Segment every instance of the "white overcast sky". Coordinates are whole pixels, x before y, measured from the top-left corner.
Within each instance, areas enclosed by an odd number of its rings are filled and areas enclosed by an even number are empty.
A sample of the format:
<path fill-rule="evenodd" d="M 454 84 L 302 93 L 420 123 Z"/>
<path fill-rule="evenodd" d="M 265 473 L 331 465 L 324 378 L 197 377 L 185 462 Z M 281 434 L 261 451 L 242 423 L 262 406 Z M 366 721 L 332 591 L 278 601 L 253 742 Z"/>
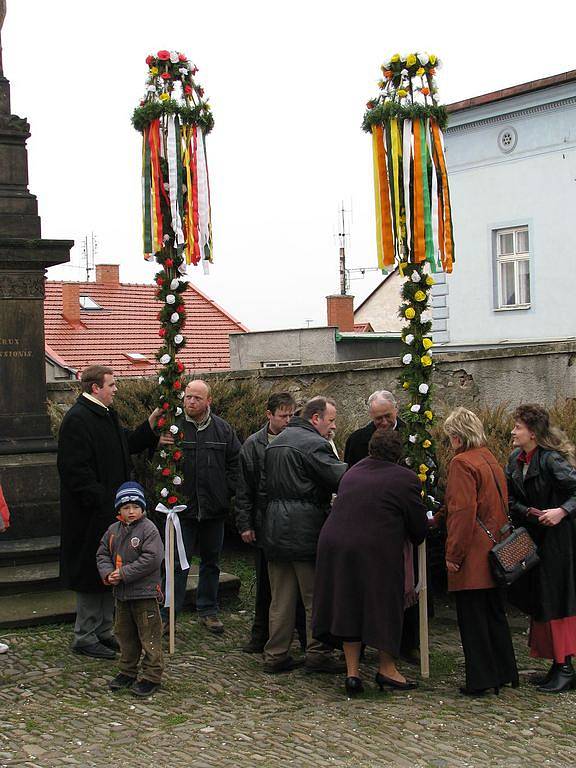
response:
<path fill-rule="evenodd" d="M 121 280 L 150 283 L 155 269 L 141 258 L 140 169 L 141 139 L 129 120 L 144 91 L 146 54 L 165 48 L 185 52 L 200 68 L 198 79 L 209 97 L 217 124 L 207 142 L 212 196 L 215 263 L 208 277 L 191 267 L 191 281 L 252 330 L 325 324 L 325 295 L 338 291 L 338 250 L 334 235 L 340 201 L 353 210 L 348 267 L 375 266 L 375 252 L 370 138 L 359 128 L 367 99 L 376 94 L 380 63 L 396 51 L 428 50 L 440 56 L 444 65 L 438 76 L 441 100 L 445 103 L 576 68 L 574 37 L 576 6 L 568 1 L 539 4 L 515 0 L 485 0 L 479 3 L 411 0 L 405 3 L 364 0 L 291 0 L 287 3 L 253 0 L 170 0 L 9 0 L 3 33 L 4 73 L 11 83 L 12 112 L 30 120 L 32 136 L 28 143 L 30 191 L 38 197 L 43 237 L 82 240 L 86 233 L 97 233 L 99 263 L 121 263 Z M 374 287 L 377 273 L 352 283 L 352 292 L 360 300 Z M 79 269 L 67 268 L 48 276 L 81 279 Z M 79 263 L 80 247 L 75 247 L 72 258 Z"/>

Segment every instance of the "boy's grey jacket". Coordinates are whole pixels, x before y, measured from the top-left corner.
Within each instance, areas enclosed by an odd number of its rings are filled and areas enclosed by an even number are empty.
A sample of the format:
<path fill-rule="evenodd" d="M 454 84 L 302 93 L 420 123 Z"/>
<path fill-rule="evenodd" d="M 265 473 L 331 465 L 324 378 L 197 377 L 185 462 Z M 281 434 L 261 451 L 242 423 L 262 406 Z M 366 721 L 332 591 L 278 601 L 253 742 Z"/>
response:
<path fill-rule="evenodd" d="M 102 538 L 96 557 L 98 570 L 103 581 L 107 584 L 107 576 L 119 566 L 122 577 L 120 583 L 114 586 L 114 596 L 120 601 L 161 597 L 161 581 L 160 570 L 164 555 L 164 549 L 160 535 L 155 525 L 144 516 L 129 526 L 120 521 L 111 525 Z"/>

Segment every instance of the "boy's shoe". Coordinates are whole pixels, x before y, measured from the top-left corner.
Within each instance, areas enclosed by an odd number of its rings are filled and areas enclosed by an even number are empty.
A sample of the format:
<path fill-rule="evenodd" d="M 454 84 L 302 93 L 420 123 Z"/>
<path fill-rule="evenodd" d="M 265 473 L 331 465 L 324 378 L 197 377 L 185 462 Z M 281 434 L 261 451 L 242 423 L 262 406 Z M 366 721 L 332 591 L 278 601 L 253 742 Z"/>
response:
<path fill-rule="evenodd" d="M 200 621 L 211 633 L 218 634 L 222 634 L 224 631 L 224 626 L 220 619 L 219 619 L 217 615 L 208 615 L 206 616 L 201 616 Z"/>
<path fill-rule="evenodd" d="M 9 646 L 6 644 L 2 642 L 0 642 L 0 654 L 6 653 L 9 649 Z"/>
<path fill-rule="evenodd" d="M 88 656 L 100 659 L 109 659 L 111 660 L 116 658 L 116 654 L 112 649 L 107 647 L 101 643 L 97 642 L 92 644 L 80 646 L 76 646 L 72 648 L 74 653 Z"/>
<path fill-rule="evenodd" d="M 131 691 L 133 695 L 144 698 L 150 696 L 157 690 L 160 688 L 160 683 L 155 683 L 147 679 L 143 679 L 139 681 L 134 683 L 131 688 Z"/>
<path fill-rule="evenodd" d="M 115 691 L 131 686 L 136 682 L 136 678 L 120 673 L 109 682 L 108 686 L 110 690 Z"/>

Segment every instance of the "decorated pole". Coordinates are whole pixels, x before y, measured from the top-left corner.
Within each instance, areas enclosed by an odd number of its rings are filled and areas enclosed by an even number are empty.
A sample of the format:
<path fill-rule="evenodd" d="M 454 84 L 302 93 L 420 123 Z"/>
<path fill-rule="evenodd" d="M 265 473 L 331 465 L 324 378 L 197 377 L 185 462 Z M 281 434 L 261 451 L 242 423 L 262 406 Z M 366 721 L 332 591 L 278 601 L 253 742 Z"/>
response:
<path fill-rule="evenodd" d="M 434 284 L 433 274 L 438 271 L 451 272 L 454 260 L 454 247 L 450 199 L 442 133 L 447 123 L 447 110 L 437 103 L 435 77 L 440 62 L 434 54 L 419 52 L 406 55 L 395 54 L 383 65 L 378 96 L 368 102 L 363 124 L 364 130 L 372 134 L 378 265 L 383 270 L 396 265 L 404 279 L 399 316 L 407 322 L 402 331 L 403 350 L 400 382 L 410 400 L 402 416 L 405 426 L 406 463 L 416 471 L 421 482 L 423 498 L 432 505 L 434 501 L 435 473 L 435 452 L 430 429 L 434 420 L 432 401 L 433 345 L 429 312 L 430 287 Z M 421 671 L 424 678 L 429 675 L 426 560 L 426 546 L 423 542 L 418 551 Z"/>
<path fill-rule="evenodd" d="M 156 298 L 161 306 L 158 313 L 160 346 L 157 356 L 159 363 L 157 403 L 162 412 L 157 422 L 158 429 L 172 437 L 163 439 L 156 474 L 157 511 L 166 515 L 165 538 L 166 593 L 165 604 L 170 610 L 170 654 L 174 648 L 174 537 L 182 570 L 189 567 L 183 542 L 178 514 L 184 510 L 182 490 L 182 452 L 180 444 L 183 434 L 179 426 L 179 417 L 183 415 L 184 365 L 177 357 L 186 344 L 184 333 L 186 314 L 183 294 L 189 285 L 185 278 L 187 265 L 201 262 L 206 270 L 212 259 L 212 238 L 209 185 L 205 138 L 213 126 L 213 118 L 202 88 L 195 79 L 198 69 L 185 55 L 176 51 L 161 50 L 145 59 L 148 69 L 145 95 L 133 114 L 132 123 L 142 134 L 142 180 L 143 248 L 145 259 L 158 263 L 159 269 L 155 276 Z"/>

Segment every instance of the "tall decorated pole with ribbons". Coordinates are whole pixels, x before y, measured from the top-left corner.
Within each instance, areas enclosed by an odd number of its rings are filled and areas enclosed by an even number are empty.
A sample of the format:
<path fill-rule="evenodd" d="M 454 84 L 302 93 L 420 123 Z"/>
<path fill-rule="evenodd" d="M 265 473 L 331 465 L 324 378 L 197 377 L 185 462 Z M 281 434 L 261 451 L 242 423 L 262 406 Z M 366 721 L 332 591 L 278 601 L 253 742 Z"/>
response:
<path fill-rule="evenodd" d="M 182 52 L 161 50 L 145 59 L 148 69 L 145 95 L 133 113 L 132 124 L 142 135 L 142 198 L 144 259 L 157 262 L 156 295 L 160 307 L 158 314 L 160 345 L 157 357 L 159 364 L 157 405 L 163 411 L 157 422 L 158 429 L 172 435 L 174 442 L 162 445 L 156 474 L 157 510 L 166 514 L 166 605 L 170 607 L 170 653 L 174 652 L 174 535 L 178 546 L 181 568 L 188 567 L 177 514 L 186 508 L 182 493 L 182 452 L 180 444 L 183 435 L 176 422 L 183 412 L 184 382 L 184 365 L 177 357 L 187 342 L 184 333 L 186 313 L 183 295 L 189 285 L 185 278 L 188 265 L 201 263 L 206 271 L 212 259 L 212 237 L 208 169 L 206 155 L 206 136 L 213 128 L 213 117 L 202 88 L 196 81 L 197 68 Z"/>
<path fill-rule="evenodd" d="M 406 425 L 406 463 L 416 471 L 421 482 L 423 498 L 433 500 L 435 483 L 435 451 L 430 429 L 434 421 L 432 378 L 433 368 L 431 322 L 428 313 L 430 293 L 436 271 L 451 272 L 454 260 L 454 248 L 450 198 L 442 134 L 447 122 L 447 110 L 438 104 L 435 77 L 440 64 L 437 56 L 422 51 L 405 55 L 395 54 L 382 65 L 382 79 L 378 82 L 379 94 L 368 102 L 362 128 L 372 134 L 378 265 L 383 271 L 396 265 L 404 279 L 399 315 L 406 323 L 402 332 L 403 349 L 401 383 L 410 398 L 402 417 Z M 422 675 L 429 676 L 427 617 L 426 550 L 424 543 L 419 550 L 419 586 Z"/>

